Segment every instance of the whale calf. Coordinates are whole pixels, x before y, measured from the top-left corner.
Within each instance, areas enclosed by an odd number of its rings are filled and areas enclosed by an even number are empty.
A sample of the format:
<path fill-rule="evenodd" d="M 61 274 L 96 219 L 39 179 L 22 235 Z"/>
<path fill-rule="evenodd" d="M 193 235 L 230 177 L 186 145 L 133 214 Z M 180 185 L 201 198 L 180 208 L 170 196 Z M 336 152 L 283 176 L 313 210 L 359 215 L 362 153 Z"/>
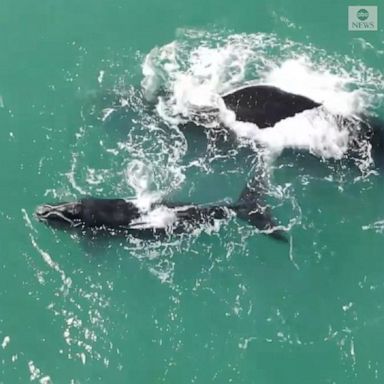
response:
<path fill-rule="evenodd" d="M 230 204 L 197 205 L 162 202 L 153 204 L 148 211 L 141 211 L 134 200 L 86 198 L 75 202 L 51 204 L 45 204 L 36 208 L 35 214 L 37 219 L 57 227 L 102 230 L 122 232 L 146 232 L 150 231 L 155 234 L 168 233 L 178 233 L 187 232 L 205 225 L 214 224 L 216 220 L 224 220 L 235 216 L 278 240 L 287 241 L 285 232 L 277 229 L 269 208 L 262 205 L 259 199 L 259 194 L 249 186 L 247 186 L 236 203 Z"/>

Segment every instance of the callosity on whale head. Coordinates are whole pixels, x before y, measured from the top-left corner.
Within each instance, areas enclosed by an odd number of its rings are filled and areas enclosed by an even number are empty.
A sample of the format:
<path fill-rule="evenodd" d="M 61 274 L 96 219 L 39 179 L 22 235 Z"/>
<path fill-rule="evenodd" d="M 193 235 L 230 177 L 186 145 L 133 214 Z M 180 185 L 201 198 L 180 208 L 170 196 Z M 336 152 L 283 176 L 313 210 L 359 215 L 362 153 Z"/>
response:
<path fill-rule="evenodd" d="M 67 203 L 49 204 L 41 205 L 36 209 L 35 214 L 38 219 L 45 222 L 50 225 L 87 228 L 107 228 L 112 229 L 126 227 L 135 219 L 140 216 L 139 211 L 133 202 L 122 199 L 108 199 L 86 198 L 78 201 Z"/>
<path fill-rule="evenodd" d="M 81 203 L 77 202 L 73 202 L 69 203 L 51 204 L 46 204 L 38 206 L 35 211 L 35 215 L 38 220 L 46 222 L 51 225 L 58 225 L 62 226 L 75 227 L 81 224 L 81 218 L 80 220 L 81 210 Z"/>

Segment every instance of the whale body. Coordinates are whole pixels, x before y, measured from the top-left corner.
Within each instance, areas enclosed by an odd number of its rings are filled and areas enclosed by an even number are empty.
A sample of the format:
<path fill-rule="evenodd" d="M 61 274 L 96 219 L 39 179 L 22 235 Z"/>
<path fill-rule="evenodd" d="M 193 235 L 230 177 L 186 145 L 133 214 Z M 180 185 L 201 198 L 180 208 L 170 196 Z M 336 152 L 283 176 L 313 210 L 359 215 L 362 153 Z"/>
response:
<path fill-rule="evenodd" d="M 259 194 L 247 185 L 236 203 L 230 204 L 197 205 L 189 204 L 180 204 L 165 202 L 154 203 L 148 211 L 141 211 L 134 200 L 88 198 L 73 202 L 66 203 L 46 204 L 37 207 L 35 214 L 39 220 L 58 227 L 75 228 L 84 229 L 89 228 L 97 230 L 111 230 L 121 232 L 130 232 L 151 231 L 155 233 L 176 233 L 187 232 L 204 225 L 214 224 L 216 220 L 225 220 L 235 216 L 278 240 L 287 241 L 284 232 L 276 228 L 276 224 L 273 219 L 269 208 L 262 205 Z"/>
<path fill-rule="evenodd" d="M 260 128 L 272 127 L 278 122 L 286 118 L 291 117 L 303 111 L 319 107 L 320 104 L 304 96 L 290 93 L 273 86 L 263 85 L 256 85 L 254 86 L 249 86 L 233 91 L 222 96 L 226 107 L 234 112 L 238 121 L 249 122 L 256 124 Z"/>

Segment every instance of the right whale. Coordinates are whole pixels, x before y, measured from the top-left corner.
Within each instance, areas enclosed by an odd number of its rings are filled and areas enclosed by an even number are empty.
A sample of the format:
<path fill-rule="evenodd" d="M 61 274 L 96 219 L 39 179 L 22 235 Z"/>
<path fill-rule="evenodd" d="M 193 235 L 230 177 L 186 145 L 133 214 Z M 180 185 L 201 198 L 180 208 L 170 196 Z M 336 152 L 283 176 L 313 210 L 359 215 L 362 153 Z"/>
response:
<path fill-rule="evenodd" d="M 227 108 L 233 111 L 239 121 L 255 123 L 260 128 L 272 127 L 278 122 L 286 118 L 291 117 L 301 112 L 322 106 L 320 104 L 304 96 L 290 93 L 274 86 L 262 85 L 257 85 L 253 86 L 247 86 L 223 95 L 222 97 Z"/>
<path fill-rule="evenodd" d="M 238 121 L 254 123 L 261 129 L 271 127 L 280 121 L 293 116 L 302 112 L 320 107 L 322 104 L 304 96 L 287 92 L 277 87 L 268 85 L 256 85 L 252 86 L 246 86 L 222 95 L 226 107 L 234 112 Z M 378 118 L 361 114 L 361 115 L 350 117 L 336 116 L 340 124 L 348 124 L 352 122 L 357 126 L 356 132 L 350 131 L 351 135 L 349 145 L 349 154 L 359 152 L 361 142 L 365 141 L 370 143 L 371 149 L 371 154 L 374 161 L 380 167 L 384 166 L 384 122 Z"/>
<path fill-rule="evenodd" d="M 177 203 L 162 201 L 154 203 L 147 212 L 141 211 L 135 200 L 85 198 L 78 201 L 39 205 L 35 212 L 37 219 L 59 228 L 77 228 L 82 231 L 88 228 L 97 231 L 106 231 L 112 234 L 119 233 L 128 233 L 137 234 L 145 232 L 154 235 L 164 233 L 179 233 L 190 232 L 197 228 L 208 224 L 213 225 L 217 221 L 225 220 L 235 216 L 253 226 L 276 240 L 288 242 L 286 232 L 280 229 L 273 218 L 271 209 L 263 203 L 263 184 L 256 179 L 246 185 L 237 201 L 231 204 L 223 203 L 206 205 Z"/>

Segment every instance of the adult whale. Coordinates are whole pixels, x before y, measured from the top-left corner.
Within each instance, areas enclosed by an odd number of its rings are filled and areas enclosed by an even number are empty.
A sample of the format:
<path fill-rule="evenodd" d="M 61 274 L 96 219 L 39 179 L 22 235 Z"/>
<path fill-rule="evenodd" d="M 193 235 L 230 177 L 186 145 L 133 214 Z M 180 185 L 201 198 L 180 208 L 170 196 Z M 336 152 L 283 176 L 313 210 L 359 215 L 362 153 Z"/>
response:
<path fill-rule="evenodd" d="M 224 220 L 236 216 L 276 239 L 287 242 L 286 234 L 276 227 L 269 208 L 262 205 L 259 199 L 261 194 L 251 186 L 247 185 L 237 202 L 233 204 L 198 205 L 184 204 L 178 204 L 166 202 L 155 203 L 148 211 L 142 212 L 134 200 L 86 198 L 76 202 L 52 204 L 45 204 L 37 207 L 35 214 L 38 219 L 56 227 L 87 229 L 125 233 L 130 233 L 150 232 L 154 234 L 187 232 L 202 226 L 212 224 L 217 220 Z"/>
<path fill-rule="evenodd" d="M 307 110 L 318 107 L 322 105 L 304 96 L 287 92 L 277 87 L 268 85 L 252 85 L 250 86 L 245 86 L 221 95 L 227 108 L 235 112 L 237 120 L 247 122 L 255 123 L 260 128 L 271 127 L 281 120 Z M 133 108 L 121 94 L 113 92 L 103 93 L 100 97 L 99 103 L 104 103 L 103 115 L 102 120 L 110 120 L 112 115 L 115 122 L 121 120 L 122 115 L 128 112 Z M 212 112 L 214 116 L 219 110 L 217 108 L 203 107 L 200 106 L 192 111 L 192 114 L 201 114 L 201 112 Z M 168 91 L 163 90 L 158 96 L 167 100 L 172 96 Z"/>
<path fill-rule="evenodd" d="M 322 105 L 304 96 L 290 93 L 274 86 L 264 85 L 256 85 L 254 86 L 247 86 L 230 92 L 222 96 L 226 107 L 234 112 L 238 121 L 255 123 L 260 128 L 273 127 L 277 122 L 305 111 L 320 107 Z M 375 164 L 382 168 L 384 165 L 384 125 L 383 121 L 375 117 L 364 115 L 348 117 L 335 116 L 341 125 L 356 127 L 355 131 L 350 131 L 349 146 L 349 150 L 348 154 L 359 154 L 361 148 L 361 144 L 365 142 L 369 143 L 371 148 L 370 152 Z"/>
<path fill-rule="evenodd" d="M 286 118 L 291 117 L 303 111 L 319 107 L 320 104 L 304 96 L 290 93 L 273 86 L 263 85 L 256 85 L 254 86 L 247 86 L 223 95 L 222 97 L 227 108 L 234 111 L 237 120 L 241 121 L 254 123 L 260 128 L 272 127 L 278 122 Z"/>

